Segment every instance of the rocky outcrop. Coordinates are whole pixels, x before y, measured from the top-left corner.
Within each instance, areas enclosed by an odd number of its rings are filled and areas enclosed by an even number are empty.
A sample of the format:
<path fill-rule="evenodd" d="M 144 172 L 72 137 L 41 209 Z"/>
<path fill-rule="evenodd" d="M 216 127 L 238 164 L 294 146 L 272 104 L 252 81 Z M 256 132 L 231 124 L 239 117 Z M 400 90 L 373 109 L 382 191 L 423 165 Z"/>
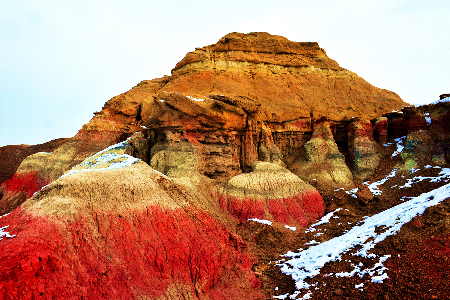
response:
<path fill-rule="evenodd" d="M 3 300 L 9 297 L 23 299 L 44 297 L 102 299 L 118 298 L 123 299 L 176 299 L 188 297 L 192 299 L 264 299 L 259 289 L 260 284 L 251 268 L 253 261 L 245 252 L 245 243 L 225 227 L 224 222 L 211 217 L 218 214 L 200 207 L 199 202 L 171 179 L 152 169 L 142 161 L 125 154 L 127 145 L 122 143 L 110 147 L 90 158 L 42 190 L 9 215 L 0 218 L 0 226 L 9 225 L 8 230 L 12 237 L 0 241 L 0 265 L 1 279 L 0 292 Z"/>
<path fill-rule="evenodd" d="M 407 132 L 403 150 L 401 154 L 401 159 L 400 168 L 408 169 L 415 168 L 429 164 L 442 166 L 450 162 L 450 137 L 448 130 L 450 123 L 449 102 L 436 102 L 438 103 L 416 107 L 407 107 L 402 110 L 404 113 L 405 127 Z"/>
<path fill-rule="evenodd" d="M 350 71 L 344 69 L 326 55 L 325 51 L 316 43 L 304 43 L 292 42 L 285 38 L 264 33 L 252 33 L 248 34 L 232 33 L 222 38 L 216 44 L 196 49 L 179 62 L 172 71 L 172 80 L 163 88 L 168 91 L 183 91 L 194 97 L 211 94 L 236 95 L 245 97 L 260 105 L 261 117 L 270 122 L 279 122 L 301 118 L 309 118 L 311 111 L 316 117 L 325 116 L 334 120 L 340 120 L 346 117 L 361 116 L 372 118 L 377 114 L 382 114 L 384 109 L 395 107 L 400 108 L 405 104 L 393 93 L 375 88 Z"/>
<path fill-rule="evenodd" d="M 249 172 L 257 160 L 283 163 L 288 166 L 295 162 L 304 145 L 311 138 L 313 121 L 324 116 L 338 123 L 356 116 L 370 119 L 392 110 L 401 108 L 406 104 L 394 93 L 374 87 L 353 73 L 340 67 L 334 60 L 330 59 L 317 43 L 299 43 L 265 33 L 252 33 L 248 34 L 232 33 L 219 40 L 216 44 L 200 48 L 190 53 L 174 67 L 171 76 L 141 82 L 131 90 L 108 101 L 103 108 L 83 129 L 88 130 L 103 130 L 107 128 L 129 133 L 146 128 L 150 137 L 149 148 L 158 143 L 172 140 L 175 135 L 183 140 L 194 139 L 201 145 L 200 159 L 204 164 L 199 173 L 223 183 L 240 172 Z M 346 140 L 346 130 L 344 125 L 336 138 Z M 163 144 L 158 144 L 149 156 L 158 154 Z"/>
<path fill-rule="evenodd" d="M 53 151 L 69 139 L 63 138 L 59 138 L 42 144 L 34 145 L 11 145 L 0 147 L 0 185 L 6 180 L 12 177 L 21 163 L 23 159 L 30 155 L 40 152 L 51 152 Z"/>
<path fill-rule="evenodd" d="M 380 117 L 376 119 L 375 120 L 373 128 L 373 136 L 376 141 L 380 144 L 385 144 L 388 140 L 389 136 L 388 131 L 388 118 L 386 117 Z"/>
<path fill-rule="evenodd" d="M 257 162 L 254 167 L 252 172 L 236 176 L 230 179 L 220 195 L 219 200 L 221 208 L 239 219 L 241 223 L 246 223 L 248 219 L 253 218 L 271 220 L 290 225 L 297 225 L 306 226 L 324 214 L 325 208 L 323 200 L 318 191 L 295 175 L 284 168 L 278 165 L 266 162 Z"/>
<path fill-rule="evenodd" d="M 440 100 L 442 100 L 446 98 L 450 97 L 450 94 L 442 94 L 438 97 L 440 97 Z"/>
<path fill-rule="evenodd" d="M 103 149 L 124 139 L 124 134 L 120 132 L 102 131 L 85 131 L 81 130 L 72 138 L 67 140 L 60 146 L 50 153 L 39 153 L 26 157 L 21 164 L 12 178 L 4 182 L 0 187 L 0 213 L 6 213 L 15 208 L 28 198 L 32 196 L 34 192 L 38 191 L 46 184 L 55 180 L 76 165 L 88 157 Z"/>
<path fill-rule="evenodd" d="M 331 123 L 325 119 L 318 121 L 314 126 L 314 131 L 310 140 L 304 145 L 305 151 L 305 155 L 304 159 L 299 159 L 291 166 L 291 170 L 297 175 L 308 182 L 317 186 L 322 191 L 344 187 L 351 187 L 353 184 L 353 176 L 346 164 L 344 156 L 341 154 L 335 141 L 331 129 Z"/>
<path fill-rule="evenodd" d="M 39 152 L 25 158 L 13 176 L 0 185 L 0 216 L 11 211 L 17 207 L 39 190 L 50 182 L 50 179 L 39 174 L 40 165 L 51 153 Z"/>
<path fill-rule="evenodd" d="M 356 118 L 350 123 L 349 128 L 348 139 L 349 155 L 352 162 L 352 169 L 354 177 L 359 180 L 364 180 L 374 173 L 375 170 L 378 166 L 382 158 L 382 153 L 383 151 L 380 145 L 376 143 L 373 137 L 373 130 L 371 122 L 362 120 Z"/>

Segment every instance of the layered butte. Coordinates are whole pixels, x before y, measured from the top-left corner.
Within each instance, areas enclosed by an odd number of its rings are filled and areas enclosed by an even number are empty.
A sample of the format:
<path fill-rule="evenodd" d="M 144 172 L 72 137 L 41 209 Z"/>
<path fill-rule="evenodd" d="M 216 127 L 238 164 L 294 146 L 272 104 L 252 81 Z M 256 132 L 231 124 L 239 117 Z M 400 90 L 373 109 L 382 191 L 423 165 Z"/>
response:
<path fill-rule="evenodd" d="M 425 133 L 412 133 L 423 127 L 424 110 L 405 110 L 405 127 L 402 113 L 386 113 L 402 109 L 406 104 L 395 93 L 374 87 L 354 73 L 341 67 L 316 43 L 299 43 L 266 33 L 230 33 L 213 45 L 198 48 L 189 53 L 175 66 L 170 76 L 142 81 L 130 90 L 107 101 L 102 109 L 72 138 L 52 143 L 45 152 L 32 151 L 20 162 L 8 148 L 0 149 L 5 161 L 14 161 L 14 166 L 2 174 L 0 185 L 0 214 L 8 214 L 0 218 L 0 298 L 34 299 L 38 298 L 99 299 L 264 299 L 258 272 L 254 272 L 255 254 L 238 234 L 250 218 L 270 220 L 278 226 L 307 227 L 325 213 L 324 191 L 351 187 L 374 173 L 384 154 L 378 143 L 407 134 L 410 145 L 400 163 L 406 165 L 423 163 L 406 155 L 418 150 L 421 141 L 430 141 Z M 437 150 L 424 153 L 422 161 L 448 160 L 448 134 L 433 135 Z M 447 110 L 430 110 L 433 128 L 444 129 L 448 118 Z"/>

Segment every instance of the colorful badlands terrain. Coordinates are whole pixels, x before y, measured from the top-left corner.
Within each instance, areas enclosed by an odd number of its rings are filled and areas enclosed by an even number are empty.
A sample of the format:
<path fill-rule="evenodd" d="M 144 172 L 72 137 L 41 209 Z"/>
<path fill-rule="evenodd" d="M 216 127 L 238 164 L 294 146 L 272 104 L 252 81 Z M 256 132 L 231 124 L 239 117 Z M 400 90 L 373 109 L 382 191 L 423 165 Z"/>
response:
<path fill-rule="evenodd" d="M 231 33 L 212 45 L 195 49 L 176 65 L 171 76 L 143 81 L 129 91 L 113 98 L 73 137 L 34 146 L 21 145 L 1 147 L 0 216 L 0 294 L 3 299 L 269 299 L 446 299 L 449 295 L 449 218 L 450 105 L 446 97 L 430 105 L 411 107 L 392 92 L 376 88 L 330 59 L 317 43 L 299 43 L 265 33 Z"/>

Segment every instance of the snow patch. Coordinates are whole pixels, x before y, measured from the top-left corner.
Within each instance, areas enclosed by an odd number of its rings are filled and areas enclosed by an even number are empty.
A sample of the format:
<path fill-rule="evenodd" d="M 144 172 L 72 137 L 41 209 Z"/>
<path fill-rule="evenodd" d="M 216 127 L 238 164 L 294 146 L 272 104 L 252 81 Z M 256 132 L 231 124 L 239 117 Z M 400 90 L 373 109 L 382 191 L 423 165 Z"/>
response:
<path fill-rule="evenodd" d="M 398 169 L 393 169 L 391 173 L 389 174 L 384 178 L 376 182 L 374 182 L 369 184 L 369 182 L 365 182 L 362 184 L 368 185 L 369 190 L 371 191 L 373 195 L 381 195 L 382 193 L 382 191 L 377 187 L 380 185 L 384 184 L 390 178 L 394 177 Z"/>
<path fill-rule="evenodd" d="M 443 103 L 450 102 L 450 97 L 446 97 L 446 98 L 438 100 L 435 101 L 430 104 L 434 104 Z"/>
<path fill-rule="evenodd" d="M 131 156 L 127 154 L 120 155 L 112 153 L 108 153 L 100 156 L 94 159 L 95 163 L 91 162 L 86 162 L 79 165 L 80 166 L 89 166 L 85 169 L 72 170 L 65 174 L 60 177 L 68 176 L 76 173 L 90 171 L 99 171 L 117 169 L 126 167 L 130 166 L 140 160 L 140 159 Z M 101 168 L 95 168 L 104 163 L 111 163 L 107 167 Z"/>
<path fill-rule="evenodd" d="M 127 154 L 119 154 L 113 152 L 123 152 L 126 148 L 130 139 L 130 138 L 124 141 L 110 146 L 95 154 L 90 157 L 86 158 L 83 162 L 71 169 L 69 172 L 64 174 L 57 179 L 59 179 L 63 177 L 72 175 L 76 173 L 90 171 L 97 171 L 117 169 L 127 167 L 139 161 L 140 159 L 131 156 Z M 41 190 L 51 185 L 54 181 L 39 189 Z M 101 163 L 107 165 L 106 167 L 100 167 Z M 39 192 L 40 191 L 36 191 L 33 196 Z M 168 178 L 167 176 L 161 173 L 164 176 Z M 80 167 L 83 169 L 76 169 Z"/>
<path fill-rule="evenodd" d="M 248 219 L 248 221 L 252 221 L 257 222 L 263 224 L 265 224 L 271 226 L 272 224 L 272 222 L 268 220 L 264 220 L 255 218 L 250 218 L 252 219 Z"/>
<path fill-rule="evenodd" d="M 0 240 L 4 239 L 3 238 L 3 237 L 12 238 L 16 236 L 17 235 L 11 235 L 7 232 L 3 230 L 5 229 L 10 226 L 8 225 L 7 225 L 1 228 L 0 229 Z"/>
<path fill-rule="evenodd" d="M 403 143 L 406 137 L 407 136 L 402 136 L 404 137 L 397 138 L 393 140 L 395 141 L 397 145 L 397 149 L 392 155 L 392 157 L 394 157 L 400 154 L 404 148 L 404 147 Z"/>
<path fill-rule="evenodd" d="M 4 231 L 5 229 L 9 227 L 9 225 L 7 225 L 5 226 L 0 228 L 0 241 L 4 238 L 2 237 L 11 238 L 12 238 L 16 236 L 17 235 L 12 235 L 8 232 Z M 1 216 L 0 217 L 1 218 L 5 216 L 9 215 L 9 213 L 6 214 Z"/>
<path fill-rule="evenodd" d="M 202 102 L 206 100 L 204 99 L 200 99 L 189 96 L 185 96 L 188 98 L 194 101 L 198 101 Z"/>
<path fill-rule="evenodd" d="M 289 275 L 296 281 L 296 286 L 297 290 L 308 289 L 312 286 L 304 280 L 319 274 L 322 267 L 328 262 L 342 260 L 341 254 L 346 253 L 358 246 L 359 250 L 351 255 L 375 258 L 375 254 L 369 252 L 375 245 L 383 240 L 388 236 L 392 235 L 398 232 L 402 226 L 416 216 L 423 213 L 427 207 L 436 205 L 450 196 L 450 183 L 439 188 L 423 194 L 366 219 L 346 233 L 342 235 L 317 245 L 310 247 L 306 250 L 296 253 L 290 251 L 282 256 L 291 258 L 289 260 L 280 262 L 278 264 L 284 274 Z M 382 282 L 387 276 L 384 272 L 386 268 L 381 265 L 388 257 L 383 255 L 373 269 L 369 269 L 361 270 L 361 265 L 355 266 L 354 274 L 369 274 L 372 278 L 372 282 Z M 382 232 L 376 233 L 376 228 L 383 228 Z"/>
<path fill-rule="evenodd" d="M 402 186 L 399 187 L 399 189 L 406 188 L 408 188 L 412 186 L 412 184 L 423 181 L 424 180 L 430 180 L 430 182 L 437 182 L 444 181 L 445 179 L 446 183 L 450 178 L 450 168 L 442 168 L 441 172 L 436 177 L 432 177 L 416 176 L 412 178 L 408 178 L 406 183 Z"/>
<path fill-rule="evenodd" d="M 296 227 L 292 227 L 287 225 L 285 225 L 285 228 L 289 229 L 293 231 L 296 231 Z"/>
<path fill-rule="evenodd" d="M 425 119 L 428 125 L 431 125 L 431 116 L 430 118 L 429 113 L 425 113 L 425 115 L 424 113 Z"/>
<path fill-rule="evenodd" d="M 335 213 L 343 209 L 341 208 L 337 208 L 337 209 L 331 212 L 324 216 L 316 223 L 311 225 L 310 228 L 305 231 L 305 233 L 312 232 L 313 232 L 317 229 L 313 228 L 322 224 L 328 223 L 330 219 L 334 214 Z"/>

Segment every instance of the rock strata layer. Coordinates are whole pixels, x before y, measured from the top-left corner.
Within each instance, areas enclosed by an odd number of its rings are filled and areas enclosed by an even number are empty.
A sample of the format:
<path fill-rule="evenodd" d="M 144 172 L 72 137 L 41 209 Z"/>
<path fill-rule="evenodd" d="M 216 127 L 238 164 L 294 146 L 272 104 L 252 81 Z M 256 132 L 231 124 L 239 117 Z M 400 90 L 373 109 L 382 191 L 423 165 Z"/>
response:
<path fill-rule="evenodd" d="M 324 214 L 325 210 L 323 200 L 318 191 L 295 175 L 279 165 L 265 162 L 258 162 L 251 173 L 241 174 L 230 179 L 222 192 L 220 196 L 220 205 L 223 210 L 229 212 L 240 220 L 241 223 L 245 223 L 251 218 L 270 220 L 290 225 L 300 225 L 305 227 L 316 219 Z"/>
<path fill-rule="evenodd" d="M 9 225 L 8 231 L 13 237 L 0 241 L 0 269 L 1 275 L 0 294 L 3 298 L 29 299 L 43 297 L 73 299 L 144 299 L 179 299 L 185 297 L 192 299 L 263 299 L 259 289 L 260 283 L 251 269 L 254 260 L 242 251 L 246 244 L 211 216 L 211 212 L 200 208 L 199 203 L 168 177 L 152 169 L 141 161 L 120 153 L 121 149 L 116 147 L 98 154 L 77 167 L 39 192 L 11 214 L 0 219 L 0 226 Z"/>

